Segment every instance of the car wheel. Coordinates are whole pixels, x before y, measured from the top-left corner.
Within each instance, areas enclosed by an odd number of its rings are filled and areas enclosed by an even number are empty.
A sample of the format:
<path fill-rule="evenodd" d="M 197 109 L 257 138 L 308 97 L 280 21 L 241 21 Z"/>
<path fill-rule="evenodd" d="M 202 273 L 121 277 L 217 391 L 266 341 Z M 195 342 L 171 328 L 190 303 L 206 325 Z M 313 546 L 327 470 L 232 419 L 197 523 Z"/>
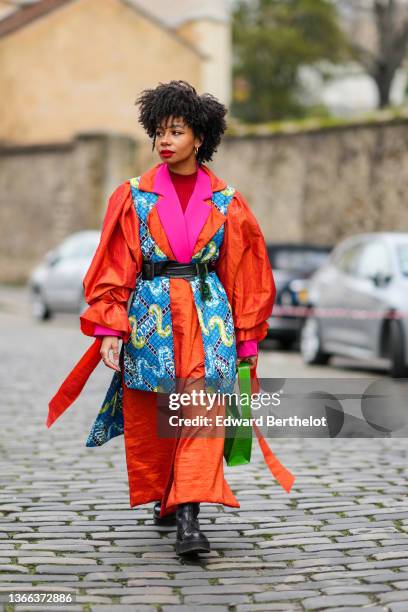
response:
<path fill-rule="evenodd" d="M 295 342 L 295 340 L 291 339 L 283 339 L 279 340 L 279 345 L 282 350 L 287 351 L 291 350 L 292 349 Z"/>
<path fill-rule="evenodd" d="M 48 320 L 52 317 L 52 313 L 48 306 L 45 302 L 40 293 L 33 293 L 31 300 L 31 310 L 33 317 L 37 320 L 41 321 Z"/>
<path fill-rule="evenodd" d="M 405 343 L 403 328 L 399 321 L 395 320 L 390 320 L 390 327 L 389 342 L 391 363 L 390 370 L 390 375 L 394 378 L 403 378 L 408 377 L 408 368 L 405 363 L 405 354 L 404 341 Z"/>
<path fill-rule="evenodd" d="M 322 352 L 321 344 L 320 329 L 318 320 L 312 317 L 306 318 L 306 320 L 301 330 L 300 337 L 300 350 L 303 360 L 307 364 L 317 364 L 322 365 L 327 364 L 331 356 L 331 355 L 323 351 Z"/>

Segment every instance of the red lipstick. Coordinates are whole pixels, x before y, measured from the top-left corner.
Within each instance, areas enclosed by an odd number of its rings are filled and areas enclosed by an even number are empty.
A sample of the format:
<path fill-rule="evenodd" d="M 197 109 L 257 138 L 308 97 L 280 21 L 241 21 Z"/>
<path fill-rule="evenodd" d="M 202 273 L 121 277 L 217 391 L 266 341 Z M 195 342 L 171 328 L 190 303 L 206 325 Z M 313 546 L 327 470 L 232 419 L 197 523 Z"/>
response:
<path fill-rule="evenodd" d="M 160 155 L 163 157 L 167 158 L 171 157 L 174 153 L 173 151 L 167 150 L 162 150 L 161 152 L 160 150 Z"/>

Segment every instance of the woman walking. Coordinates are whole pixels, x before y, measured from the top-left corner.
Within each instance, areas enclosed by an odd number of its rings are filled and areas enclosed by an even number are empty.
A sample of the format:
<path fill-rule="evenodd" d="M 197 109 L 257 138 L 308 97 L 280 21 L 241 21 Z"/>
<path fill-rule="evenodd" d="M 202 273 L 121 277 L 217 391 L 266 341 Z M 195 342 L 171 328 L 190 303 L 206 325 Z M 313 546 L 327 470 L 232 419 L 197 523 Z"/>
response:
<path fill-rule="evenodd" d="M 164 435 L 163 399 L 176 390 L 213 388 L 230 392 L 240 360 L 249 361 L 251 368 L 252 393 L 260 390 L 256 374 L 258 344 L 266 335 L 275 296 L 275 286 L 263 235 L 255 218 L 241 194 L 213 173 L 204 163 L 211 160 L 225 130 L 226 107 L 210 94 L 199 95 L 186 81 L 172 81 L 144 91 L 137 100 L 140 110 L 139 119 L 161 161 L 140 176 L 125 181 L 111 195 L 103 224 L 100 242 L 84 280 L 85 299 L 89 307 L 80 317 L 81 332 L 96 339 L 49 403 L 48 427 L 74 401 L 100 358 L 115 374 L 104 405 L 115 406 L 123 415 L 123 429 L 93 428 L 95 444 L 101 444 L 114 435 L 124 432 L 131 507 L 154 501 L 154 523 L 178 525 L 175 546 L 177 554 L 210 551 L 210 543 L 198 524 L 200 502 L 215 503 L 238 508 L 239 504 L 224 476 L 223 465 L 224 438 L 207 424 L 186 430 L 181 425 L 173 435 Z M 256 428 L 259 443 L 268 466 L 281 485 L 289 492 L 294 477 L 280 464 Z M 212 410 L 212 416 L 224 413 L 225 408 L 221 400 Z M 191 406 L 182 413 L 191 415 Z"/>

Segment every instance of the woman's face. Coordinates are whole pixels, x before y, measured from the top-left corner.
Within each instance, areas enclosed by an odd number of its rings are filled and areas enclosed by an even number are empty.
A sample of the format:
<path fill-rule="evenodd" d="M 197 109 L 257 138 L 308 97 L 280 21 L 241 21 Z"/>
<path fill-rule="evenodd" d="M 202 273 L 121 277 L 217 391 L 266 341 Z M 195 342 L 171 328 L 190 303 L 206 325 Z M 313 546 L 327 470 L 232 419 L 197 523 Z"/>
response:
<path fill-rule="evenodd" d="M 161 159 L 170 165 L 177 164 L 181 162 L 195 160 L 195 147 L 199 147 L 201 140 L 195 136 L 193 131 L 185 122 L 183 118 L 179 117 L 170 117 L 166 120 L 163 120 L 161 124 L 156 130 L 156 136 L 155 147 Z"/>

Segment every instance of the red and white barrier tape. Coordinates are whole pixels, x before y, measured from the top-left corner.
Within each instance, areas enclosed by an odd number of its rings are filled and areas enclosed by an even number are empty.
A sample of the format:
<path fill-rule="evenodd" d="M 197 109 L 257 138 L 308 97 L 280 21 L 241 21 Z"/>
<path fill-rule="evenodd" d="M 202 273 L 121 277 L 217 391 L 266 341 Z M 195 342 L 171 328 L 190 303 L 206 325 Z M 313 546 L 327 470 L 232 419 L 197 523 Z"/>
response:
<path fill-rule="evenodd" d="M 305 318 L 312 316 L 316 318 L 332 318 L 355 319 L 401 319 L 408 318 L 408 311 L 404 311 L 378 310 L 379 311 L 348 308 L 325 308 L 301 306 L 278 305 L 274 305 L 272 316 L 291 316 Z"/>

